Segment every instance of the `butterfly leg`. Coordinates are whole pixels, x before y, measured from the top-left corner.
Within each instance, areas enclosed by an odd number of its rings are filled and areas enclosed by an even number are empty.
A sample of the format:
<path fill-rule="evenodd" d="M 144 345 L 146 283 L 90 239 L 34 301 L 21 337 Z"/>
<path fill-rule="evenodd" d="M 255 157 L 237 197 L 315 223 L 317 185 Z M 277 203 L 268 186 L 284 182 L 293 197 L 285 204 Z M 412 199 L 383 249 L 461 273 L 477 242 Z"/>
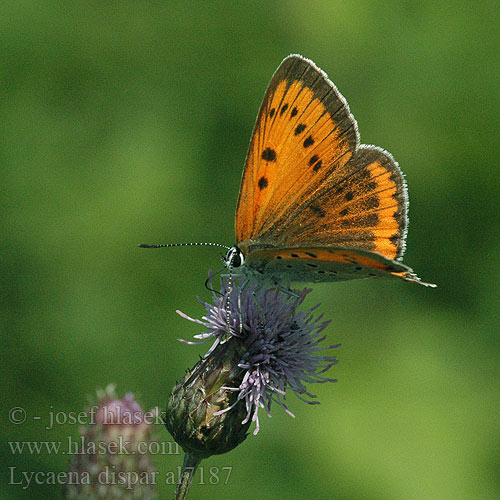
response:
<path fill-rule="evenodd" d="M 265 316 L 264 311 L 261 306 L 258 300 L 257 299 L 256 291 L 255 289 L 252 293 L 256 306 L 259 312 L 261 318 L 260 325 L 261 331 L 264 332 L 264 322 Z"/>
<path fill-rule="evenodd" d="M 284 286 L 279 286 L 278 289 L 285 294 L 291 296 L 298 299 L 299 295 L 289 288 L 283 287 Z"/>
<path fill-rule="evenodd" d="M 245 279 L 242 283 L 238 290 L 237 305 L 238 314 L 239 322 L 239 336 L 243 336 L 243 327 L 244 323 L 243 316 L 243 310 L 242 297 L 244 292 L 251 280 Z M 233 286 L 234 281 L 233 277 L 238 275 L 229 274 L 221 276 L 229 278 L 228 285 L 228 295 L 226 305 L 226 329 L 229 336 L 230 332 L 230 321 L 231 315 L 230 304 L 231 294 L 234 289 Z M 257 299 L 256 293 L 257 289 L 253 289 L 251 293 L 256 305 L 262 318 L 264 317 L 264 313 Z M 247 307 L 251 307 L 248 304 Z M 234 335 L 236 333 L 231 333 Z"/>
<path fill-rule="evenodd" d="M 248 284 L 250 280 L 245 280 L 241 286 L 238 295 L 238 304 L 239 324 L 239 333 L 241 337 L 243 334 L 243 323 L 242 306 L 242 302 L 241 298 L 244 290 Z"/>
<path fill-rule="evenodd" d="M 234 289 L 233 285 L 234 283 L 234 276 L 238 277 L 238 275 L 233 274 L 230 269 L 228 274 L 222 274 L 221 277 L 228 277 L 228 283 L 226 305 L 226 331 L 228 335 L 231 335 L 231 327 L 230 329 L 231 321 L 231 295 Z M 241 286 L 238 292 L 237 305 L 239 320 L 239 335 L 242 336 L 243 332 L 242 300 L 241 299 L 243 292 L 248 284 L 250 280 L 245 280 Z"/>
<path fill-rule="evenodd" d="M 231 297 L 233 290 L 233 275 L 230 268 L 228 278 L 228 283 L 226 295 L 226 333 L 229 338 L 231 335 L 230 323 L 231 305 Z"/>

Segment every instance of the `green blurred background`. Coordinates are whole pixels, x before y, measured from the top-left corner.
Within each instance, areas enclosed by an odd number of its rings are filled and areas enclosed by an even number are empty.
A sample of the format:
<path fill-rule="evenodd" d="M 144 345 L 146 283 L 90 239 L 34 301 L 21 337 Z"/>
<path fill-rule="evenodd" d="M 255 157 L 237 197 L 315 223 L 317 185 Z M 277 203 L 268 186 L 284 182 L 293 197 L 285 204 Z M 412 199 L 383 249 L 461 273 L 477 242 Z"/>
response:
<path fill-rule="evenodd" d="M 331 322 L 327 340 L 343 345 L 336 351 L 341 363 L 332 372 L 340 382 L 311 388 L 323 404 L 310 408 L 293 396 L 288 399 L 296 420 L 275 407 L 272 420 L 262 414 L 261 432 L 230 453 L 204 462 L 206 484 L 195 478 L 191 498 L 288 499 L 500 499 L 499 216 L 498 138 L 499 120 L 498 9 L 495 2 L 339 2 L 335 1 L 301 2 L 36 2 L 20 0 L 0 6 L 0 140 L 3 229 L 1 256 L 3 409 L 2 414 L 2 499 L 60 498 L 57 485 L 9 485 L 9 466 L 19 471 L 66 471 L 66 455 L 12 455 L 6 441 L 64 440 L 79 433 L 75 424 L 45 429 L 49 412 L 80 411 L 96 388 L 116 381 L 118 392 L 134 391 L 145 407 L 164 406 L 170 388 L 206 349 L 181 345 L 175 338 L 188 338 L 200 330 L 174 314 L 177 307 L 192 316 L 203 313 L 195 295 L 209 296 L 202 286 L 208 269 L 220 268 L 220 251 L 208 248 L 143 251 L 135 246 L 140 242 L 213 241 L 234 244 L 234 212 L 245 154 L 260 102 L 272 73 L 286 55 L 298 51 L 324 69 L 346 97 L 359 123 L 362 141 L 391 150 L 407 176 L 411 205 L 406 261 L 425 280 L 439 284 L 435 290 L 400 282 L 362 281 L 316 286 L 309 303 L 320 301 Z M 209 467 L 233 467 L 229 484 L 212 485 L 207 478 Z M 161 478 L 182 463 L 180 455 L 155 456 Z M 29 419 L 21 426 L 8 422 L 8 408 L 25 407 Z M 174 487 L 162 485 L 162 496 L 169 499 Z M 171 440 L 165 429 L 158 429 L 161 439 Z"/>

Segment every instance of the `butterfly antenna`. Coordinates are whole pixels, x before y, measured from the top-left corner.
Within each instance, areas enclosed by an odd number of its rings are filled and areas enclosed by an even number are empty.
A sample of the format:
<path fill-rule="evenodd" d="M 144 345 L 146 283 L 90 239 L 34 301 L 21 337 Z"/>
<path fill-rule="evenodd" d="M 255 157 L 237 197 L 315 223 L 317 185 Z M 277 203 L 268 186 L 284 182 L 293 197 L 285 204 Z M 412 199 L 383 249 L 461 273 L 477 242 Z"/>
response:
<path fill-rule="evenodd" d="M 172 247 L 193 246 L 212 246 L 224 248 L 228 251 L 231 247 L 222 244 L 210 242 L 192 242 L 190 243 L 182 243 L 160 244 L 138 244 L 138 247 L 143 248 L 159 248 Z"/>

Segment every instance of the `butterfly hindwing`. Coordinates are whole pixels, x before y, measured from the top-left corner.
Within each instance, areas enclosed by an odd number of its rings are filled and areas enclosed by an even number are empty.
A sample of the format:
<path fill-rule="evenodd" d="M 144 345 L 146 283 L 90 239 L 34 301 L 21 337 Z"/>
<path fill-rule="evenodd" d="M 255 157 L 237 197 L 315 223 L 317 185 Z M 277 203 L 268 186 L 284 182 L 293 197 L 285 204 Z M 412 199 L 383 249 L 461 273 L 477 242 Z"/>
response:
<path fill-rule="evenodd" d="M 357 249 L 331 246 L 327 248 L 321 247 L 299 248 L 268 248 L 252 251 L 246 262 L 246 275 L 264 276 L 275 283 L 295 281 L 316 282 L 327 282 L 373 277 L 398 278 L 430 286 L 435 286 L 423 282 L 413 273 L 412 269 L 400 262 L 388 259 L 378 253 Z"/>
<path fill-rule="evenodd" d="M 406 186 L 401 172 L 391 155 L 382 149 L 371 146 L 360 146 L 349 162 L 332 170 L 312 196 L 302 200 L 296 200 L 290 211 L 284 216 L 275 220 L 262 234 L 258 235 L 254 243 L 265 245 L 272 242 L 279 247 L 340 246 L 356 248 L 377 252 L 390 259 L 398 259 L 403 255 L 407 221 L 406 209 L 407 205 Z M 246 243 L 242 241 L 241 248 L 245 247 Z"/>

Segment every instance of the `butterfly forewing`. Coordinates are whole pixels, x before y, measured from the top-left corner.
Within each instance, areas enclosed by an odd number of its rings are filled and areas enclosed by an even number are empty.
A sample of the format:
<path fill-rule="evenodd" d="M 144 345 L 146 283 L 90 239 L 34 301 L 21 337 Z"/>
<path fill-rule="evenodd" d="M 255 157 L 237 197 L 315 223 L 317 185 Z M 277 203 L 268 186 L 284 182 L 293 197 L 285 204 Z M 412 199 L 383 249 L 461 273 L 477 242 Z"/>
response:
<path fill-rule="evenodd" d="M 356 125 L 345 100 L 323 73 L 310 61 L 299 56 L 290 56 L 284 60 L 274 75 L 266 92 L 257 120 L 249 149 L 241 186 L 236 218 L 236 237 L 238 242 L 251 239 L 257 239 L 279 219 L 285 218 L 305 199 L 313 195 L 321 186 L 329 171 L 345 164 L 350 158 L 355 150 L 358 139 Z"/>

